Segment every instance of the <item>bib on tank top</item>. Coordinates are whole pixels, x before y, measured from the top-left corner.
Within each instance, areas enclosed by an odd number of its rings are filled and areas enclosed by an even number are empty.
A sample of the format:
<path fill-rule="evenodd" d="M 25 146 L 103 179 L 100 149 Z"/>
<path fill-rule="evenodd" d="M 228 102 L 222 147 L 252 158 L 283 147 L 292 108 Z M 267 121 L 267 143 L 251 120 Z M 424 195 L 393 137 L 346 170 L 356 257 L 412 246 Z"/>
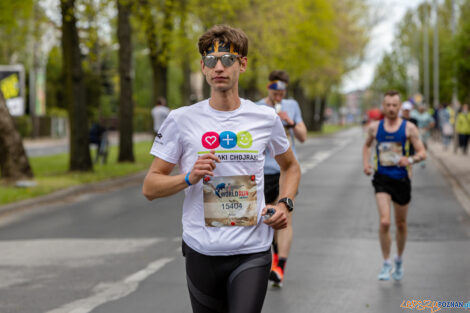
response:
<path fill-rule="evenodd" d="M 401 157 L 406 155 L 405 145 L 407 141 L 406 134 L 406 120 L 403 120 L 398 130 L 392 133 L 387 132 L 384 127 L 384 120 L 379 122 L 376 138 L 377 143 L 376 147 L 377 159 L 377 169 L 378 173 L 396 179 L 401 179 L 408 176 L 408 173 L 406 167 L 401 167 L 397 165 Z"/>

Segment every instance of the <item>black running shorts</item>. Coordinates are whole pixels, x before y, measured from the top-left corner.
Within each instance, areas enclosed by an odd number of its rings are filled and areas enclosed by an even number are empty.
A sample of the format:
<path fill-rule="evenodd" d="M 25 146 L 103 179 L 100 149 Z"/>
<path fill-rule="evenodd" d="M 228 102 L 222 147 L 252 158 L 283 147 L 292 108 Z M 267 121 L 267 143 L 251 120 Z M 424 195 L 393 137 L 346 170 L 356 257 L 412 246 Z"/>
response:
<path fill-rule="evenodd" d="M 275 203 L 279 195 L 279 185 L 280 173 L 276 174 L 265 174 L 264 177 L 264 187 L 265 203 L 267 204 L 271 204 Z"/>
<path fill-rule="evenodd" d="M 193 313 L 222 313 L 226 312 L 237 313 L 260 313 L 262 308 L 266 293 L 271 264 L 271 249 L 264 252 L 248 254 L 223 256 L 210 256 L 202 254 L 192 249 L 183 240 L 183 254 L 186 260 L 186 274 L 188 286 Z"/>
<path fill-rule="evenodd" d="M 408 204 L 411 200 L 411 180 L 407 177 L 400 179 L 395 179 L 385 175 L 380 174 L 377 172 L 375 172 L 372 182 L 375 189 L 375 193 L 383 192 L 389 194 L 394 202 L 400 205 L 404 205 Z"/>

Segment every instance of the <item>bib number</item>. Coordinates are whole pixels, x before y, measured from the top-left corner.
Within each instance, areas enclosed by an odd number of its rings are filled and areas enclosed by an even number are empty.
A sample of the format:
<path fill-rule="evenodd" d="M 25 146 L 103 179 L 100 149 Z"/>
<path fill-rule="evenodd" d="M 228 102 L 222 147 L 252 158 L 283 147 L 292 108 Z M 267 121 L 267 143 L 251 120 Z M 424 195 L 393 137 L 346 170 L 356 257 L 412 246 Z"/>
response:
<path fill-rule="evenodd" d="M 243 176 L 225 176 L 211 177 L 210 180 L 204 180 L 203 187 L 204 214 L 205 220 L 206 227 L 247 226 L 253 226 L 257 224 L 257 218 L 258 214 L 257 205 L 257 186 L 255 176 L 245 175 Z"/>

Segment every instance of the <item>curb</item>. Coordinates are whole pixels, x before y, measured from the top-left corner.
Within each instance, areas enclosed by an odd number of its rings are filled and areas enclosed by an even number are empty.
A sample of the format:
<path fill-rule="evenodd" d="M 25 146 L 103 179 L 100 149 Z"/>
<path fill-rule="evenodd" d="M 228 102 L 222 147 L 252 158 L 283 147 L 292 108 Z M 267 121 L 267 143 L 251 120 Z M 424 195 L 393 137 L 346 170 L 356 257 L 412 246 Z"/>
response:
<path fill-rule="evenodd" d="M 41 205 L 52 204 L 57 202 L 61 202 L 65 200 L 69 200 L 72 198 L 82 194 L 91 192 L 96 193 L 106 191 L 113 188 L 122 187 L 132 184 L 142 183 L 142 182 L 147 172 L 147 170 L 130 175 L 87 184 L 75 186 L 54 192 L 46 195 L 28 199 L 4 205 L 0 205 L 0 216 L 6 214 L 11 213 L 17 210 L 41 206 Z"/>
<path fill-rule="evenodd" d="M 458 201 L 464 209 L 468 216 L 470 216 L 470 193 L 464 187 L 462 183 L 457 176 L 453 174 L 442 159 L 435 154 L 431 149 L 426 150 L 431 154 L 433 158 L 436 162 L 441 171 L 445 177 L 450 183 L 453 191 Z"/>

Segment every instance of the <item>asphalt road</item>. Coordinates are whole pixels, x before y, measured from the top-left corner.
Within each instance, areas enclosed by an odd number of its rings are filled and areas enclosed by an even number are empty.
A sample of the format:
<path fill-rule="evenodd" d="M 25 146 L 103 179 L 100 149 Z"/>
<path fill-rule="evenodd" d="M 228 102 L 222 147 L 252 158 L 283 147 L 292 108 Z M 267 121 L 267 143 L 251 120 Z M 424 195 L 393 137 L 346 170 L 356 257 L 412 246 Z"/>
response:
<path fill-rule="evenodd" d="M 416 311 L 399 307 L 408 300 L 470 301 L 470 221 L 432 159 L 428 161 L 425 168 L 415 167 L 413 182 L 413 197 L 409 217 L 409 239 L 405 253 L 405 277 L 402 282 L 379 282 L 376 278 L 382 262 L 377 234 L 378 217 L 370 179 L 362 174 L 361 157 L 362 133 L 360 129 L 353 129 L 332 137 L 309 139 L 307 143 L 297 146 L 303 174 L 294 217 L 294 240 L 283 289 L 269 288 L 263 313 L 312 312 L 390 313 Z M 184 259 L 181 254 L 181 219 L 182 194 L 149 202 L 141 195 L 140 186 L 135 185 L 103 193 L 85 194 L 70 202 L 24 210 L 0 218 L 0 313 L 29 313 L 36 312 L 59 313 L 71 312 L 78 313 L 178 313 L 191 311 L 185 282 Z M 461 312 L 465 310 L 442 308 L 441 312 Z"/>

